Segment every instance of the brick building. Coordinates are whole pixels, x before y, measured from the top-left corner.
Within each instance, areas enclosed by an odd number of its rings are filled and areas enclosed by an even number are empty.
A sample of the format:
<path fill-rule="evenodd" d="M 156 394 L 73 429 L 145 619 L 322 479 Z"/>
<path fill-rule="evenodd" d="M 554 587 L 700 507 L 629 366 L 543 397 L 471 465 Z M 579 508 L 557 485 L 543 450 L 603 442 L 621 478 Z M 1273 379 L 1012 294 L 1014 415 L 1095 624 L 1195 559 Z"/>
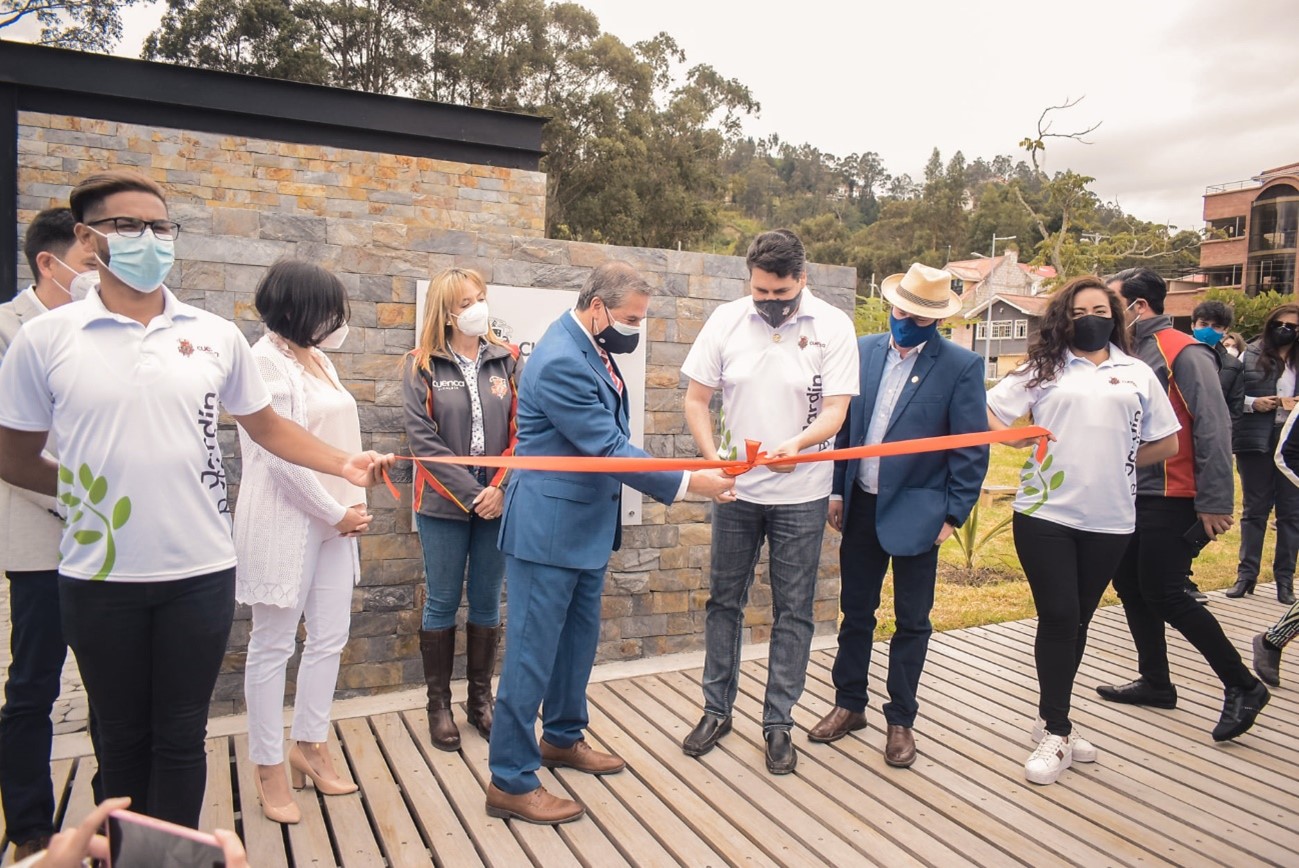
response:
<path fill-rule="evenodd" d="M 1287 294 L 1299 293 L 1299 272 L 1296 268 L 1296 254 L 1299 244 L 1299 162 L 1267 170 L 1248 180 L 1207 187 L 1204 197 L 1203 212 L 1207 227 L 1216 237 L 1206 238 L 1200 249 L 1200 265 L 1209 285 L 1241 287 L 1250 296 L 1262 291 L 1274 290 Z"/>
<path fill-rule="evenodd" d="M 416 282 L 449 265 L 474 266 L 491 283 L 555 289 L 578 289 L 593 267 L 610 258 L 634 263 L 660 292 L 651 305 L 645 389 L 645 447 L 656 456 L 695 456 L 682 411 L 684 391 L 679 366 L 705 318 L 717 305 L 746 292 L 742 258 L 545 240 L 545 176 L 539 171 L 541 118 L 6 43 L 0 51 L 0 214 L 18 231 L 0 235 L 0 298 L 30 281 L 16 243 L 36 210 L 63 203 L 79 178 L 102 168 L 133 168 L 167 187 L 171 216 L 183 225 L 169 285 L 182 299 L 234 320 L 251 341 L 261 334 L 251 297 L 266 266 L 287 255 L 311 259 L 337 272 L 351 294 L 351 334 L 332 359 L 358 403 L 366 448 L 404 450 L 399 358 L 414 345 Z M 625 528 L 623 549 L 612 560 L 604 602 L 600 657 L 606 661 L 701 648 L 710 533 L 707 503 L 685 502 L 665 508 L 647 501 L 640 525 Z M 391 690 L 423 683 L 417 646 L 424 573 L 408 503 L 397 504 L 383 488 L 371 493 L 372 529 L 361 541 L 362 578 L 354 594 L 352 631 L 340 674 L 339 695 Z M 242 664 L 250 623 L 241 607 L 215 697 L 213 714 L 242 709 Z M 838 598 L 837 538 L 828 533 L 815 613 L 819 633 L 834 630 Z M 810 266 L 810 283 L 822 298 L 851 311 L 857 277 L 851 268 Z M 770 621 L 770 588 L 760 580 L 751 597 L 746 639 L 766 640 Z M 226 423 L 220 436 L 237 509 L 239 466 L 236 432 Z"/>

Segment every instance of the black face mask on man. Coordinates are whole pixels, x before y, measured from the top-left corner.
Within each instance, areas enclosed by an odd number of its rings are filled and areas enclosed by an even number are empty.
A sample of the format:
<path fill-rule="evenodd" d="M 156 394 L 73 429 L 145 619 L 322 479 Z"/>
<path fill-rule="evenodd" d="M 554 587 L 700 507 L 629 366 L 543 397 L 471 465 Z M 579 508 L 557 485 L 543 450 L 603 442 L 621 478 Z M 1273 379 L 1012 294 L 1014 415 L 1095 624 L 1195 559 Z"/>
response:
<path fill-rule="evenodd" d="M 1073 323 L 1073 346 L 1083 352 L 1096 352 L 1107 346 L 1113 333 L 1114 323 L 1113 318 L 1090 314 L 1074 318 Z"/>
<path fill-rule="evenodd" d="M 773 328 L 778 328 L 782 325 L 797 311 L 801 299 L 802 289 L 789 299 L 776 299 L 754 300 L 754 306 L 761 317 Z"/>
<path fill-rule="evenodd" d="M 609 324 L 603 329 L 593 335 L 597 345 L 609 353 L 618 354 L 625 354 L 633 352 L 638 347 L 641 331 L 640 326 L 631 326 L 618 322 L 609 312 L 606 306 L 604 312 Z"/>

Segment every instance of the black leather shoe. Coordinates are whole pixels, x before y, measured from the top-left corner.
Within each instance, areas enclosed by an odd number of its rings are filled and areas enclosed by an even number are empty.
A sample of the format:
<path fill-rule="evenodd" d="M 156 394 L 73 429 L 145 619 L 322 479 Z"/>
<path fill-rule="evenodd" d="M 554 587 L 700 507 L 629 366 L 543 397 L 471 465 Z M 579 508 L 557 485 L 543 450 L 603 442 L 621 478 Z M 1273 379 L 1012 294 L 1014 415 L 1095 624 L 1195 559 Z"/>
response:
<path fill-rule="evenodd" d="M 1262 709 L 1266 706 L 1270 698 L 1270 694 L 1266 686 L 1260 681 L 1256 681 L 1254 686 L 1248 690 L 1238 687 L 1230 687 L 1226 689 L 1223 711 L 1219 721 L 1212 732 L 1213 741 L 1220 742 L 1236 738 L 1251 728 Z"/>
<path fill-rule="evenodd" d="M 765 756 L 767 770 L 774 775 L 781 775 L 788 774 L 794 771 L 797 764 L 797 753 L 792 741 L 791 731 L 786 729 L 772 729 L 765 732 L 766 746 Z"/>
<path fill-rule="evenodd" d="M 1101 698 L 1111 702 L 1154 707 L 1164 709 L 1174 709 L 1178 701 L 1176 689 L 1172 684 L 1162 687 L 1154 686 L 1143 678 L 1139 678 L 1131 682 L 1119 685 L 1099 685 L 1096 689 Z"/>
<path fill-rule="evenodd" d="M 698 724 L 684 740 L 682 744 L 683 751 L 686 755 L 695 757 L 704 755 L 711 750 L 722 737 L 732 730 L 732 718 L 728 716 L 723 718 L 711 714 L 705 713 Z"/>
<path fill-rule="evenodd" d="M 1253 637 L 1253 668 L 1260 679 L 1266 684 L 1272 687 L 1280 687 L 1279 668 L 1281 657 L 1281 651 L 1266 640 L 1266 633 L 1259 633 Z"/>
<path fill-rule="evenodd" d="M 1185 585 L 1185 592 L 1195 601 L 1203 605 L 1207 605 L 1209 599 L 1207 595 L 1200 590 L 1196 584 L 1188 579 Z"/>
<path fill-rule="evenodd" d="M 1293 605 L 1296 599 L 1293 588 L 1293 580 L 1283 583 L 1277 581 L 1276 588 L 1278 602 L 1285 605 Z"/>
<path fill-rule="evenodd" d="M 1256 584 L 1256 580 L 1248 579 L 1238 579 L 1234 586 L 1225 592 L 1225 596 L 1229 598 L 1241 598 L 1247 594 L 1253 595 Z"/>

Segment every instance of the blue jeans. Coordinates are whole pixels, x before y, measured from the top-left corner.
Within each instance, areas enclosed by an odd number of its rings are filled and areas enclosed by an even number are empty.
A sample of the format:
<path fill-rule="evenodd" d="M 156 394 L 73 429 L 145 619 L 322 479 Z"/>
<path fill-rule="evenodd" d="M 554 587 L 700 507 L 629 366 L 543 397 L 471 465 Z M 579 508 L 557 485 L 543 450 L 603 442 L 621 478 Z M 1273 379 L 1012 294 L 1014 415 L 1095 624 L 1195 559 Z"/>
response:
<path fill-rule="evenodd" d="M 541 760 L 534 728 L 539 707 L 542 711 L 543 737 L 552 745 L 565 749 L 581 739 L 589 721 L 586 691 L 599 640 L 605 567 L 595 570 L 567 569 L 506 557 L 510 614 L 506 627 L 506 646 L 489 746 L 489 767 L 493 784 L 509 794 L 524 794 L 541 786 L 536 773 Z"/>
<path fill-rule="evenodd" d="M 709 601 L 706 606 L 705 637 L 706 654 L 703 681 L 705 712 L 717 716 L 729 716 L 738 689 L 740 654 L 744 613 L 764 538 L 770 548 L 769 571 L 774 616 L 770 639 L 769 670 L 763 713 L 763 729 L 792 727 L 792 709 L 803 692 L 814 625 L 813 604 L 829 498 L 796 504 L 764 505 L 740 501 L 713 506 Z"/>
<path fill-rule="evenodd" d="M 475 514 L 466 521 L 430 517 L 420 514 L 417 523 L 423 554 L 427 590 L 421 625 L 426 630 L 439 630 L 453 627 L 464 590 L 467 564 L 468 622 L 479 626 L 494 627 L 500 623 L 499 606 L 505 563 L 497 542 L 501 519 L 485 520 Z"/>

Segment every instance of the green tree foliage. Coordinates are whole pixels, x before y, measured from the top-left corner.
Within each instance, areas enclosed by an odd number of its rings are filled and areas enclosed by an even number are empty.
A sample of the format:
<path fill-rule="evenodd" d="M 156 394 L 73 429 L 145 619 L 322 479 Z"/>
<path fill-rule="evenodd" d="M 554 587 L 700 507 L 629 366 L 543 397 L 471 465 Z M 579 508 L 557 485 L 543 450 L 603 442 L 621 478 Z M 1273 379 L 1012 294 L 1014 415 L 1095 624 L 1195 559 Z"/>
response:
<path fill-rule="evenodd" d="M 0 34 L 7 28 L 29 18 L 35 19 L 41 27 L 35 42 L 42 45 L 93 52 L 108 52 L 117 44 L 122 35 L 121 11 L 139 0 L 0 0 Z"/>

